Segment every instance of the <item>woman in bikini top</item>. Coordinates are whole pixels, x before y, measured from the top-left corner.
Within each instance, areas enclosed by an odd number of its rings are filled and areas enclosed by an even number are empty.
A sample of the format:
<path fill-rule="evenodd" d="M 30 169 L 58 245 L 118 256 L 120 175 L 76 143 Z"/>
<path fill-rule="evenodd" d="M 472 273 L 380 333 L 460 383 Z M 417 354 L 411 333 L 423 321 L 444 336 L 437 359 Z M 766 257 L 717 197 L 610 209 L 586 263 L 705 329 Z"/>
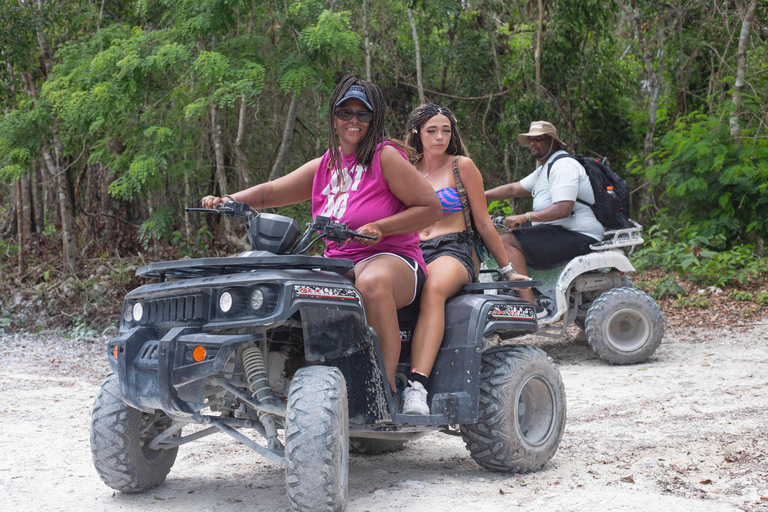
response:
<path fill-rule="evenodd" d="M 520 280 L 529 278 L 515 273 L 488 213 L 482 177 L 476 166 L 468 156 L 457 129 L 455 117 L 449 109 L 433 104 L 417 107 L 410 115 L 407 123 L 408 143 L 418 154 L 413 164 L 435 191 L 442 205 L 443 215 L 441 219 L 420 231 L 420 244 L 428 270 L 427 279 L 420 298 L 420 314 L 412 337 L 411 348 L 412 359 L 409 387 L 405 390 L 403 412 L 407 414 L 428 414 L 427 396 L 428 378 L 441 343 L 445 327 L 444 310 L 446 300 L 458 292 L 462 286 L 476 279 L 476 261 L 478 257 L 474 252 L 472 239 L 467 231 L 467 222 L 459 191 L 463 188 L 466 192 L 467 206 L 476 230 L 507 279 Z"/>

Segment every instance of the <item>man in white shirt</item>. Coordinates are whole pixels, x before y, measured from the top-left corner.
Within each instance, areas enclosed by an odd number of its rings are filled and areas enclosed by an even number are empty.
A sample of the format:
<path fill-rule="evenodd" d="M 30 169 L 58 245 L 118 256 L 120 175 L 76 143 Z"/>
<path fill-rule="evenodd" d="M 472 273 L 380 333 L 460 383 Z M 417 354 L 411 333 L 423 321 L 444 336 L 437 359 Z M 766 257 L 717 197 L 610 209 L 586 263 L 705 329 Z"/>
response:
<path fill-rule="evenodd" d="M 569 260 L 576 256 L 590 252 L 589 245 L 603 239 L 603 228 L 589 206 L 576 201 L 580 199 L 590 204 L 594 203 L 594 196 L 586 171 L 574 158 L 557 158 L 568 154 L 561 148 L 566 145 L 559 139 L 554 125 L 545 121 L 534 121 L 531 125 L 528 132 L 517 136 L 519 144 L 530 148 L 531 155 L 537 162 L 538 166 L 535 171 L 520 181 L 486 191 L 487 201 L 503 200 L 515 197 L 533 197 L 533 211 L 504 218 L 504 225 L 511 230 L 499 234 L 517 274 L 528 275 L 527 264 L 545 267 Z M 544 317 L 547 313 L 535 300 L 530 288 L 522 288 L 519 295 L 536 306 L 537 316 Z"/>

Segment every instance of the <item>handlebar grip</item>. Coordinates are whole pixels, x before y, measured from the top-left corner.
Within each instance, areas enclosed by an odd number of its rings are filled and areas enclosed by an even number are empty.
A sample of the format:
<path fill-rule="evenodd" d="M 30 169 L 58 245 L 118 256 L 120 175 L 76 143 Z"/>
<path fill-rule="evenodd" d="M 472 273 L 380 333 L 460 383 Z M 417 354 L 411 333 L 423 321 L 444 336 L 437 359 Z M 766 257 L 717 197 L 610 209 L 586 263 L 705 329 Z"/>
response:
<path fill-rule="evenodd" d="M 359 238 L 375 240 L 379 237 L 374 236 L 361 234 L 355 231 L 349 230 L 351 237 L 359 237 Z"/>

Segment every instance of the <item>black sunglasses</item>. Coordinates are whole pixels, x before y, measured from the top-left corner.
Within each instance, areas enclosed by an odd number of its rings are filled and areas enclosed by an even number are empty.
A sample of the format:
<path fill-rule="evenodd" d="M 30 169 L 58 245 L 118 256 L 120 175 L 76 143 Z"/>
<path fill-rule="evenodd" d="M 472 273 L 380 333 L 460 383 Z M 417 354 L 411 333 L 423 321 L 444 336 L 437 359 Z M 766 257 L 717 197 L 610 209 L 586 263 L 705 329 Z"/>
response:
<path fill-rule="evenodd" d="M 351 120 L 353 116 L 356 116 L 359 121 L 364 123 L 371 122 L 373 118 L 373 112 L 365 111 L 361 111 L 356 113 L 348 110 L 337 110 L 335 113 L 336 117 L 343 121 L 347 121 Z"/>

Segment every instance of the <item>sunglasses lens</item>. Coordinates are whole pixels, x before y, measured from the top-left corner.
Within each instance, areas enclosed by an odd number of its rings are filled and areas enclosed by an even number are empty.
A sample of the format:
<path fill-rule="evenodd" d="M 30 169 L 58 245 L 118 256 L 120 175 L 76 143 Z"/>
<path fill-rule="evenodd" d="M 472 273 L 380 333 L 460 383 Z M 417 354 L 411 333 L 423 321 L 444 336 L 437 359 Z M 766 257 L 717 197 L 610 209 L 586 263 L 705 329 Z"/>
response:
<path fill-rule="evenodd" d="M 373 113 L 365 111 L 356 113 L 346 110 L 340 110 L 335 113 L 337 118 L 344 121 L 348 121 L 352 119 L 352 117 L 356 116 L 360 122 L 368 122 L 372 121 L 373 117 Z"/>

